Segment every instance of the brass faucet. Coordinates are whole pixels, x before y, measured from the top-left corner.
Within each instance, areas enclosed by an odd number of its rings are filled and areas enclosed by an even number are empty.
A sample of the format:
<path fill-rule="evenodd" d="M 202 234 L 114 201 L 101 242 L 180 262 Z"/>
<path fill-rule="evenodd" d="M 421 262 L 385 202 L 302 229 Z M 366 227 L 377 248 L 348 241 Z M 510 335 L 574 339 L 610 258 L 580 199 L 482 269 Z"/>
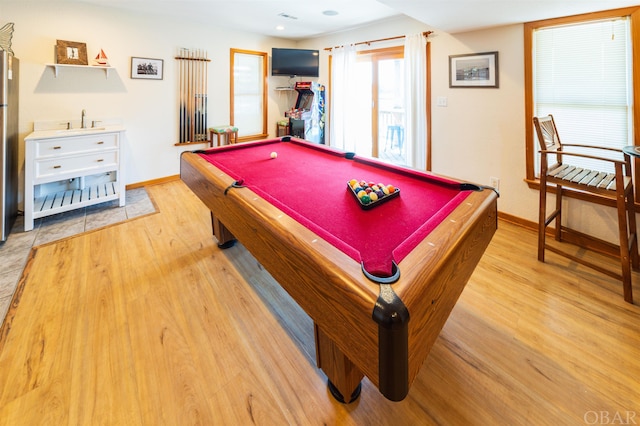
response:
<path fill-rule="evenodd" d="M 85 120 L 86 116 L 86 110 L 84 109 L 82 110 L 81 119 L 81 128 L 86 128 L 86 124 Z"/>

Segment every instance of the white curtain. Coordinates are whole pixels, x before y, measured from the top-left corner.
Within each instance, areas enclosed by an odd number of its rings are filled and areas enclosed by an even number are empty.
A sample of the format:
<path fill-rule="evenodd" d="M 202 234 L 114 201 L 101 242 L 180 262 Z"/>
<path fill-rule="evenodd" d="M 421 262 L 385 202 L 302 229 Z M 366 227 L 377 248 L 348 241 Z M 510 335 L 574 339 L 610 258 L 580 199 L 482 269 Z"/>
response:
<path fill-rule="evenodd" d="M 354 133 L 358 127 L 355 123 L 353 101 L 357 95 L 354 91 L 356 86 L 353 81 L 356 71 L 356 49 L 355 45 L 345 45 L 344 47 L 334 48 L 332 54 L 332 71 L 331 69 L 332 83 L 330 117 L 330 144 L 335 147 L 350 152 L 356 152 L 356 136 Z"/>
<path fill-rule="evenodd" d="M 406 118 L 405 143 L 409 145 L 406 150 L 406 160 L 408 165 L 415 168 L 425 170 L 426 166 L 427 144 L 426 102 L 426 38 L 421 34 L 405 35 L 404 56 L 405 82 L 405 104 Z"/>

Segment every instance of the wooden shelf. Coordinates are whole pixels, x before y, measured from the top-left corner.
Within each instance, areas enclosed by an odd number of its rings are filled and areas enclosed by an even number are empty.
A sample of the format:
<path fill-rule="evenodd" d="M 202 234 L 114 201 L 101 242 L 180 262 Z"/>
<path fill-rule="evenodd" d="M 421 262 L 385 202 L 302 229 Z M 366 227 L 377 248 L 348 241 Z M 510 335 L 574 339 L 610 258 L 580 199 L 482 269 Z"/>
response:
<path fill-rule="evenodd" d="M 187 145 L 204 144 L 210 144 L 210 141 L 206 140 L 202 140 L 204 141 L 197 141 L 179 142 L 174 144 L 174 146 L 183 146 Z"/>
<path fill-rule="evenodd" d="M 119 199 L 120 195 L 116 182 L 107 182 L 106 183 L 98 184 L 82 189 L 74 190 L 66 190 L 48 194 L 34 199 L 34 209 L 33 218 L 35 219 L 79 208 L 89 206 L 101 202 Z"/>
<path fill-rule="evenodd" d="M 109 76 L 109 71 L 115 67 L 107 66 L 99 66 L 81 65 L 59 64 L 45 64 L 46 67 L 50 67 L 53 69 L 55 77 L 58 78 L 59 70 L 65 68 L 69 69 L 70 68 L 91 69 L 95 69 L 104 70 L 106 78 L 110 77 Z"/>

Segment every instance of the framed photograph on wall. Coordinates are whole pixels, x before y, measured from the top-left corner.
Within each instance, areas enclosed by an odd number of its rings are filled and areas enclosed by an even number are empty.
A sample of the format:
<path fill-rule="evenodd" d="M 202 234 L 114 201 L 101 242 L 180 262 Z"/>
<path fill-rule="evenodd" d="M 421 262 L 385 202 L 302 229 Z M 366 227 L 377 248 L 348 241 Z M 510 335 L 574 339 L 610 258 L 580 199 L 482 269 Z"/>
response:
<path fill-rule="evenodd" d="M 86 43 L 74 42 L 62 40 L 57 40 L 56 45 L 56 63 L 60 64 L 81 65 L 88 65 L 87 52 Z"/>
<path fill-rule="evenodd" d="M 163 59 L 156 59 L 136 57 L 131 57 L 131 79 L 140 79 L 163 80 Z"/>
<path fill-rule="evenodd" d="M 498 67 L 498 51 L 495 52 L 475 53 L 471 54 L 453 55 L 449 56 L 449 87 L 454 88 L 499 88 Z"/>

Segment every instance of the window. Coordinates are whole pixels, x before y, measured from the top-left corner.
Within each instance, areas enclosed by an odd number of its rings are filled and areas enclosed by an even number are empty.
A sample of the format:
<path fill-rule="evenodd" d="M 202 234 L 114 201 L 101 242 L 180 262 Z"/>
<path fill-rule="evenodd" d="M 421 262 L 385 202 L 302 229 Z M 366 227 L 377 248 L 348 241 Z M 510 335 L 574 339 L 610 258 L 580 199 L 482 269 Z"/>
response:
<path fill-rule="evenodd" d="M 534 136 L 532 117 L 553 114 L 558 125 L 561 138 L 566 143 L 581 143 L 620 147 L 630 144 L 638 144 L 638 138 L 633 128 L 638 128 L 640 112 L 632 106 L 638 102 L 638 81 L 634 81 L 633 67 L 640 63 L 632 50 L 633 31 L 639 31 L 632 23 L 637 17 L 639 8 L 627 8 L 581 16 L 534 22 L 525 25 L 525 73 L 527 168 L 527 180 L 532 183 L 537 179 L 539 148 Z M 586 163 L 584 167 L 594 167 Z"/>
<path fill-rule="evenodd" d="M 631 97 L 631 76 L 629 20 L 625 18 L 538 29 L 534 33 L 534 116 L 553 114 L 559 129 L 561 137 L 565 142 L 582 143 L 617 148 L 632 144 Z M 611 163 L 605 164 L 611 170 L 602 170 L 603 165 L 589 159 L 571 159 L 578 165 L 610 172 L 614 171 Z"/>
<path fill-rule="evenodd" d="M 267 137 L 267 92 L 266 88 L 268 55 L 264 52 L 257 52 L 235 49 L 231 49 L 230 71 L 231 79 L 230 87 L 231 93 L 230 100 L 231 124 L 239 128 L 239 140 L 259 139 Z"/>

